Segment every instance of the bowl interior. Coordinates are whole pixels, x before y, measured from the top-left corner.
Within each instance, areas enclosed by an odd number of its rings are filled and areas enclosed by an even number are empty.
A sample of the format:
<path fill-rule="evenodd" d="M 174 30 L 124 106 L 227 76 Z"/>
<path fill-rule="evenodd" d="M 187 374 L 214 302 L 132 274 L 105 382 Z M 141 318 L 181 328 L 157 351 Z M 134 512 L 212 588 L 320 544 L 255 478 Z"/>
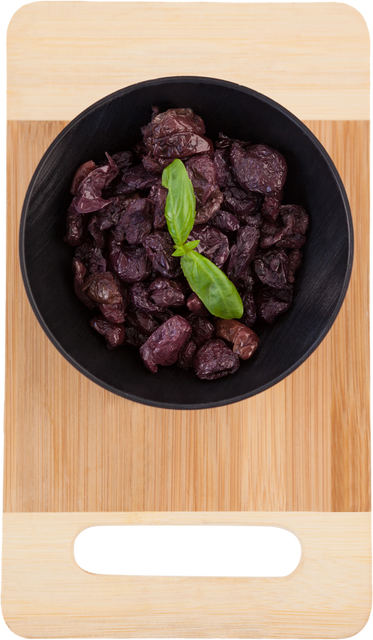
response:
<path fill-rule="evenodd" d="M 198 78 L 175 78 L 147 82 L 116 92 L 92 106 L 67 126 L 46 152 L 35 173 L 25 199 L 20 232 L 21 267 L 28 295 L 39 320 L 56 347 L 83 373 L 106 388 L 132 400 L 170 408 L 199 408 L 222 405 L 250 396 L 274 384 L 302 363 L 324 337 L 337 315 L 347 288 L 352 262 L 352 226 L 346 194 L 333 164 L 323 148 L 304 125 L 280 106 L 256 92 L 222 81 Z M 215 141 L 220 131 L 231 137 L 265 143 L 279 150 L 288 162 L 288 174 L 284 196 L 284 204 L 303 204 L 310 216 L 310 225 L 301 268 L 297 274 L 293 306 L 272 325 L 260 327 L 260 345 L 251 360 L 242 363 L 238 373 L 213 382 L 199 380 L 192 371 L 185 371 L 177 367 L 160 367 L 156 376 L 146 370 L 137 351 L 127 346 L 108 351 L 103 340 L 87 323 L 92 314 L 73 294 L 71 264 L 73 249 L 63 242 L 67 209 L 72 197 L 69 191 L 73 175 L 79 165 L 88 160 L 101 161 L 106 150 L 111 154 L 129 148 L 141 138 L 140 128 L 150 120 L 151 105 L 157 105 L 161 111 L 171 107 L 190 107 L 205 120 L 208 137 Z"/>

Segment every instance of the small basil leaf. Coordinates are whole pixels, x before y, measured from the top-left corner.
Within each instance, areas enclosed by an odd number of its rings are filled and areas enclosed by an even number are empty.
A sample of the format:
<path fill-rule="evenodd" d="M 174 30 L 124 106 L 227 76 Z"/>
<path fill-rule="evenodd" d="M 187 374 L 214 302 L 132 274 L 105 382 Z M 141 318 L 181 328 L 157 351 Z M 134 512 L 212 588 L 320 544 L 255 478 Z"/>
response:
<path fill-rule="evenodd" d="M 184 245 L 182 246 L 174 245 L 175 250 L 172 254 L 172 256 L 179 257 L 185 254 L 186 252 L 184 247 L 186 246 Z"/>
<path fill-rule="evenodd" d="M 190 251 L 196 248 L 200 242 L 200 239 L 196 240 L 190 241 L 184 244 L 183 246 L 185 250 L 185 252 Z"/>
<path fill-rule="evenodd" d="M 168 230 L 176 245 L 183 245 L 186 241 L 193 226 L 195 218 L 195 212 L 196 202 L 193 187 L 183 163 L 180 159 L 176 159 L 162 171 L 162 186 L 168 189 L 168 194 L 166 199 L 165 214 Z"/>
<path fill-rule="evenodd" d="M 192 289 L 202 301 L 210 313 L 220 318 L 227 319 L 240 318 L 243 314 L 243 304 L 240 296 L 235 286 L 219 268 L 213 263 L 202 255 L 195 251 L 190 251 L 181 257 L 180 261 L 183 272 L 189 283 Z"/>

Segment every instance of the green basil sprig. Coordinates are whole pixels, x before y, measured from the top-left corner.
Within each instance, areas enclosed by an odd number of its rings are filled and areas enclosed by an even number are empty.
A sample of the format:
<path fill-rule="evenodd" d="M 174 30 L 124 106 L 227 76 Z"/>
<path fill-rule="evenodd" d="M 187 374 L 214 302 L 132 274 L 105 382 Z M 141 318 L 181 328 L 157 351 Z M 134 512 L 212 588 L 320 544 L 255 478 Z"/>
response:
<path fill-rule="evenodd" d="M 162 176 L 162 185 L 168 189 L 168 193 L 165 207 L 165 215 L 169 232 L 175 242 L 173 255 L 181 258 L 180 262 L 182 270 L 192 289 L 202 301 L 210 313 L 220 318 L 228 319 L 239 318 L 243 315 L 243 304 L 240 296 L 235 286 L 215 264 L 195 250 L 200 240 L 186 241 L 193 227 L 195 218 L 195 199 L 193 187 L 182 160 L 176 159 L 164 170 Z"/>

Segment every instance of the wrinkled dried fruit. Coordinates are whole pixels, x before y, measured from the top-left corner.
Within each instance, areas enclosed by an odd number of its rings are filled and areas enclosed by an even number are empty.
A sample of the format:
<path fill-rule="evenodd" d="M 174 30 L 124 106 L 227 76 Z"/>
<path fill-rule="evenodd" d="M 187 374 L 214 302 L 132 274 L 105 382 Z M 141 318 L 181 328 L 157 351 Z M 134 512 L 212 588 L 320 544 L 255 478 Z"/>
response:
<path fill-rule="evenodd" d="M 188 240 L 201 240 L 196 250 L 210 260 L 217 266 L 221 268 L 227 259 L 230 251 L 229 242 L 227 236 L 214 227 L 206 224 L 204 225 L 195 225 L 190 234 Z"/>
<path fill-rule="evenodd" d="M 139 190 L 141 191 L 146 190 L 156 183 L 158 177 L 150 173 L 144 168 L 143 164 L 139 164 L 138 166 L 132 167 L 125 171 L 122 178 L 121 193 L 130 193 L 133 191 Z"/>
<path fill-rule="evenodd" d="M 125 331 L 124 340 L 123 344 L 139 349 L 146 341 L 148 336 L 145 335 L 138 332 L 135 328 L 131 326 L 125 325 Z"/>
<path fill-rule="evenodd" d="M 130 203 L 121 219 L 125 233 L 125 240 L 131 245 L 136 245 L 141 244 L 150 233 L 152 229 L 152 225 L 148 202 L 146 198 L 141 198 Z"/>
<path fill-rule="evenodd" d="M 135 157 L 133 153 L 129 151 L 123 151 L 113 154 L 112 158 L 119 168 L 123 171 L 134 165 L 136 161 Z"/>
<path fill-rule="evenodd" d="M 123 301 L 116 304 L 106 304 L 108 303 L 99 304 L 99 309 L 104 317 L 111 322 L 115 324 L 123 324 L 126 316 L 125 311 L 125 306 Z"/>
<path fill-rule="evenodd" d="M 208 223 L 226 232 L 233 232 L 237 231 L 240 227 L 240 223 L 238 219 L 232 214 L 226 211 L 222 210 L 218 210 L 216 214 L 214 214 L 212 218 L 211 217 Z"/>
<path fill-rule="evenodd" d="M 247 291 L 241 295 L 244 307 L 244 313 L 241 319 L 244 324 L 249 327 L 252 327 L 256 321 L 257 317 L 257 306 L 255 300 L 254 295 L 252 291 Z"/>
<path fill-rule="evenodd" d="M 266 194 L 265 194 L 261 210 L 262 215 L 270 221 L 275 221 L 278 215 L 283 196 L 283 190 Z"/>
<path fill-rule="evenodd" d="M 258 317 L 271 325 L 277 317 L 288 310 L 292 302 L 293 289 L 291 284 L 287 284 L 283 289 L 272 289 L 274 288 L 264 286 L 258 293 L 256 298 L 258 313 Z"/>
<path fill-rule="evenodd" d="M 192 329 L 189 323 L 179 315 L 175 315 L 164 323 L 150 336 L 146 342 L 140 349 L 140 353 L 145 365 L 152 373 L 156 373 L 158 369 L 158 365 L 167 366 L 174 364 L 177 360 L 179 351 L 183 345 L 190 337 Z"/>
<path fill-rule="evenodd" d="M 288 276 L 288 258 L 286 252 L 280 249 L 272 249 L 274 250 L 263 251 L 258 254 L 255 259 L 253 264 L 256 275 L 258 276 L 262 283 L 276 289 L 281 289 L 286 285 Z"/>
<path fill-rule="evenodd" d="M 84 284 L 83 289 L 90 299 L 98 303 L 113 305 L 123 303 L 123 299 L 117 284 L 112 273 L 108 272 L 102 273 L 94 273 L 87 278 Z"/>
<path fill-rule="evenodd" d="M 209 315 L 209 313 L 207 309 L 196 293 L 193 292 L 189 297 L 187 300 L 187 306 L 189 310 L 193 313 L 198 316 L 205 316 Z"/>
<path fill-rule="evenodd" d="M 222 208 L 234 214 L 243 224 L 247 224 L 250 217 L 259 212 L 260 204 L 260 198 L 259 194 L 253 192 L 247 193 L 243 189 L 236 187 L 231 187 L 230 189 L 226 189 L 223 193 L 224 199 L 222 204 Z"/>
<path fill-rule="evenodd" d="M 193 358 L 193 362 L 196 374 L 199 378 L 207 380 L 214 380 L 233 373 L 238 369 L 240 365 L 239 356 L 232 351 L 221 339 L 212 339 L 197 350 Z"/>
<path fill-rule="evenodd" d="M 253 145 L 244 150 L 241 145 L 237 143 L 233 143 L 230 153 L 230 157 L 234 174 L 239 183 L 247 192 L 254 191 L 264 194 L 281 191 L 284 185 L 287 173 L 287 165 L 285 159 L 282 154 L 266 145 L 262 144 Z"/>
<path fill-rule="evenodd" d="M 70 191 L 73 195 L 77 195 L 79 187 L 83 180 L 96 168 L 96 164 L 92 161 L 87 161 L 80 166 L 76 171 L 73 178 Z M 115 162 L 114 158 L 113 159 Z"/>
<path fill-rule="evenodd" d="M 242 227 L 237 233 L 237 243 L 231 247 L 228 263 L 227 272 L 228 277 L 233 281 L 236 281 L 243 276 L 248 267 L 254 259 L 257 250 L 260 234 L 259 230 L 255 227 Z"/>
<path fill-rule="evenodd" d="M 166 226 L 165 210 L 165 206 L 167 195 L 167 189 L 163 187 L 161 181 L 159 181 L 153 185 L 148 196 L 148 199 L 150 203 L 150 208 L 153 218 L 153 226 L 155 230 L 160 229 L 164 229 Z"/>
<path fill-rule="evenodd" d="M 99 210 L 108 205 L 109 201 L 102 198 L 102 190 L 109 185 L 112 180 L 117 176 L 119 169 L 116 164 L 108 154 L 106 154 L 108 163 L 95 169 L 88 173 L 87 177 L 82 180 L 77 189 L 77 194 L 73 199 L 68 211 L 86 214 Z"/>
<path fill-rule="evenodd" d="M 163 277 L 158 277 L 149 285 L 149 294 L 152 301 L 160 308 L 175 307 L 183 306 L 185 303 L 185 298 L 181 284 L 175 280 L 170 280 Z"/>
<path fill-rule="evenodd" d="M 143 243 L 147 255 L 150 260 L 155 271 L 158 271 L 163 277 L 173 278 L 181 274 L 180 262 L 178 258 L 173 257 L 172 254 L 174 252 L 173 243 L 169 234 L 167 231 L 156 231 L 146 237 Z"/>
<path fill-rule="evenodd" d="M 197 208 L 196 213 L 195 224 L 202 224 L 208 222 L 220 208 L 223 201 L 223 194 L 217 187 L 203 206 Z"/>
<path fill-rule="evenodd" d="M 230 167 L 229 154 L 229 149 L 216 149 L 214 153 L 213 160 L 215 171 L 216 180 L 216 184 L 221 188 L 228 188 L 234 185 L 234 181 Z"/>
<path fill-rule="evenodd" d="M 215 326 L 216 336 L 233 343 L 233 352 L 237 354 L 241 359 L 246 360 L 250 358 L 256 350 L 259 344 L 259 338 L 255 332 L 237 320 L 232 320 L 216 319 Z"/>
<path fill-rule="evenodd" d="M 145 249 L 142 247 L 126 247 L 122 249 L 121 246 L 111 239 L 109 242 L 110 259 L 113 269 L 124 282 L 131 284 L 145 280 L 149 275 L 151 271 L 151 264 L 147 257 Z"/>
<path fill-rule="evenodd" d="M 68 210 L 67 217 L 66 225 L 67 229 L 67 233 L 64 237 L 64 241 L 68 243 L 69 245 L 74 247 L 79 245 L 83 243 L 86 236 L 87 222 L 86 215 L 77 213 L 75 210 Z"/>
<path fill-rule="evenodd" d="M 187 319 L 192 328 L 192 337 L 196 345 L 199 347 L 201 346 L 213 337 L 214 333 L 214 325 L 205 317 L 197 316 L 193 314 L 188 314 Z"/>
<path fill-rule="evenodd" d="M 74 279 L 73 283 L 74 291 L 76 295 L 85 306 L 92 309 L 96 306 L 95 302 L 85 293 L 84 289 L 85 279 L 87 274 L 87 270 L 83 262 L 74 257 L 72 264 L 74 272 Z"/>
<path fill-rule="evenodd" d="M 205 205 L 212 193 L 217 190 L 216 185 L 216 180 L 214 164 L 210 156 L 204 155 L 194 156 L 185 162 L 185 166 L 189 177 L 193 185 L 194 193 L 196 198 L 197 208 Z"/>
<path fill-rule="evenodd" d="M 195 133 L 202 135 L 205 133 L 205 126 L 203 120 L 189 108 L 184 108 L 168 109 L 167 111 L 160 113 L 158 107 L 153 107 L 151 122 L 141 129 L 144 139 L 161 138 L 175 134 L 188 132 Z"/>
<path fill-rule="evenodd" d="M 123 324 L 115 324 L 107 320 L 103 317 L 98 316 L 90 319 L 90 325 L 99 333 L 104 336 L 105 340 L 106 340 L 108 349 L 112 349 L 123 344 L 124 340 L 125 333 L 125 329 Z"/>
<path fill-rule="evenodd" d="M 193 340 L 187 340 L 181 348 L 178 355 L 177 363 L 179 367 L 186 370 L 193 367 L 193 358 L 197 347 Z"/>
<path fill-rule="evenodd" d="M 75 249 L 74 257 L 83 262 L 87 269 L 89 273 L 104 272 L 106 271 L 107 265 L 106 261 L 99 246 L 95 246 L 95 245 L 92 241 L 88 241 Z"/>
<path fill-rule="evenodd" d="M 159 322 L 157 322 L 153 316 L 138 309 L 139 308 L 132 307 L 129 311 L 126 318 L 126 322 L 130 325 L 136 329 L 136 331 L 144 335 L 149 336 L 159 327 Z"/>
<path fill-rule="evenodd" d="M 131 300 L 134 306 L 143 311 L 147 313 L 158 312 L 163 310 L 150 299 L 150 294 L 148 285 L 141 283 L 134 283 L 131 288 Z"/>

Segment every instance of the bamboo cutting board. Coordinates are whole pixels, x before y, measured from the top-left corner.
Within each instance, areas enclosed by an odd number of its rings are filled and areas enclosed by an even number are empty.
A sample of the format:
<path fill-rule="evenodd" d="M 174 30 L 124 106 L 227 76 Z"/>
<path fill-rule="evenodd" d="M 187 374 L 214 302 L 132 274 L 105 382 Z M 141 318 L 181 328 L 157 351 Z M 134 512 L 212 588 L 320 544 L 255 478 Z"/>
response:
<path fill-rule="evenodd" d="M 22 7 L 12 19 L 8 34 L 8 155 L 7 310 L 3 570 L 2 603 L 4 619 L 14 632 L 25 637 L 220 637 L 343 638 L 359 632 L 369 617 L 371 602 L 368 281 L 369 184 L 369 35 L 362 16 L 346 4 L 159 4 L 67 2 L 38 2 Z M 137 81 L 171 75 L 204 75 L 238 82 L 269 95 L 302 118 L 330 153 L 344 181 L 354 218 L 355 254 L 351 283 L 341 312 L 323 343 L 296 372 L 266 392 L 235 405 L 203 411 L 172 411 L 143 406 L 120 398 L 90 382 L 66 362 L 47 339 L 32 312 L 22 284 L 18 259 L 18 227 L 23 199 L 31 176 L 43 152 L 71 118 L 102 96 Z M 78 568 L 72 554 L 73 540 L 82 529 L 95 524 L 257 524 L 285 526 L 297 535 L 302 542 L 302 559 L 296 571 L 286 578 L 158 578 L 90 575 Z"/>

